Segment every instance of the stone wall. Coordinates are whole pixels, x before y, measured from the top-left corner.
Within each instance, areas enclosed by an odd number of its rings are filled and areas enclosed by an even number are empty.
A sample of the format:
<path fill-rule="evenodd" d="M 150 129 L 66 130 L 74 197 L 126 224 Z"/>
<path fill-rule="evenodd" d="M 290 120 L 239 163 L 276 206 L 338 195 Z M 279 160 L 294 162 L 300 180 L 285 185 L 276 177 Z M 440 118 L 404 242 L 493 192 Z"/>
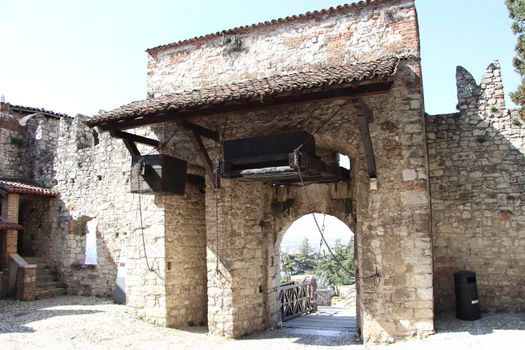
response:
<path fill-rule="evenodd" d="M 166 282 L 167 325 L 176 327 L 198 325 L 206 325 L 208 300 L 207 294 L 206 243 L 205 200 L 205 196 L 196 185 L 187 184 L 185 196 L 165 196 L 165 217 Z"/>
<path fill-rule="evenodd" d="M 261 223 L 264 207 L 264 187 L 260 184 L 248 184 L 224 180 L 221 189 L 217 191 L 209 190 L 206 194 L 207 267 L 208 275 L 208 326 L 211 333 L 238 337 L 265 328 L 264 287 L 266 282 L 263 273 L 265 265 L 263 254 L 265 244 Z"/>
<path fill-rule="evenodd" d="M 58 148 L 54 161 L 57 184 L 55 188 L 60 194 L 59 198 L 51 204 L 50 214 L 53 219 L 51 233 L 44 253 L 50 265 L 57 268 L 68 287 L 68 293 L 88 295 L 110 295 L 114 289 L 118 263 L 125 264 L 127 302 L 139 315 L 159 324 L 166 324 L 165 293 L 164 210 L 164 202 L 162 197 L 141 195 L 140 206 L 142 210 L 144 230 L 140 230 L 139 196 L 129 193 L 130 155 L 120 140 L 111 138 L 109 134 L 101 134 L 99 143 L 95 145 L 91 131 L 84 126 L 82 116 L 71 120 L 61 120 Z M 85 265 L 87 221 L 97 219 L 96 238 L 97 253 L 98 257 L 96 266 Z M 147 267 L 141 236 L 144 235 L 149 265 Z"/>
<path fill-rule="evenodd" d="M 337 11 L 275 23 L 271 25 L 262 25 L 247 29 L 242 29 L 175 45 L 149 50 L 148 75 L 148 92 L 150 96 L 159 96 L 169 93 L 199 88 L 204 86 L 226 84 L 232 81 L 251 79 L 307 69 L 313 65 L 338 65 L 373 60 L 384 56 L 414 54 L 419 55 L 419 43 L 414 2 L 410 0 L 387 0 L 364 6 L 360 5 Z"/>
<path fill-rule="evenodd" d="M 23 158 L 24 170 L 24 178 L 32 181 L 44 187 L 51 187 L 56 185 L 54 163 L 58 145 L 59 135 L 58 136 L 60 120 L 59 118 L 41 115 L 37 115 L 30 118 L 25 126 L 26 134 L 26 151 Z M 24 115 L 14 115 L 20 120 Z"/>
<path fill-rule="evenodd" d="M 0 111 L 0 178 L 22 178 L 24 174 L 23 160 L 25 152 L 25 130 L 11 114 L 6 111 Z"/>
<path fill-rule="evenodd" d="M 332 115 L 341 105 L 341 101 L 275 108 L 270 110 L 228 115 L 226 139 L 231 139 L 299 130 L 312 132 L 325 123 L 326 127 L 315 135 L 318 151 L 325 162 L 334 163 L 334 152 L 349 155 L 353 165 L 350 195 L 338 204 L 341 198 L 331 198 L 332 193 L 326 185 L 311 196 L 327 201 L 316 210 L 344 206 L 333 213 L 356 231 L 358 278 L 358 309 L 359 325 L 365 341 L 384 341 L 415 334 L 427 334 L 433 330 L 432 255 L 427 160 L 420 65 L 417 59 L 400 62 L 393 89 L 385 95 L 364 97 L 372 112 L 370 129 L 378 170 L 378 190 L 371 190 L 355 111 L 351 105 L 342 107 L 337 116 Z M 208 86 L 308 69 L 313 65 L 330 65 L 352 63 L 387 56 L 419 55 L 419 48 L 416 13 L 413 1 L 392 0 L 346 8 L 337 11 L 226 32 L 223 36 L 211 36 L 149 50 L 148 94 L 155 96 Z M 279 243 L 284 231 L 297 217 L 308 212 L 304 198 L 294 204 L 290 213 L 277 215 L 270 208 L 275 195 L 271 186 L 224 181 L 221 190 L 215 191 L 208 186 L 206 194 L 207 265 L 208 275 L 208 324 L 211 332 L 235 337 L 276 324 L 279 320 L 277 299 Z M 214 120 L 203 120 L 198 123 L 215 130 L 222 130 L 226 118 L 220 116 Z M 175 134 L 174 143 L 183 148 L 190 144 L 185 135 Z M 181 156 L 199 167 L 195 152 L 191 148 Z M 219 153 L 216 144 L 205 143 L 213 159 Z M 301 195 L 291 194 L 297 200 Z"/>
<path fill-rule="evenodd" d="M 418 62 L 412 61 L 400 65 L 396 82 L 389 94 L 368 97 L 364 99 L 373 112 L 370 128 L 378 169 L 378 189 L 371 192 L 365 163 L 364 154 L 353 107 L 344 106 L 337 116 L 331 118 L 327 127 L 315 135 L 318 151 L 328 162 L 335 152 L 350 155 L 352 167 L 352 181 L 344 195 L 338 195 L 334 188 L 327 185 L 308 187 L 314 210 L 334 215 L 349 225 L 356 233 L 359 296 L 358 297 L 360 325 L 365 341 L 383 341 L 414 334 L 427 334 L 433 330 L 432 266 L 429 204 L 425 132 Z M 302 190 L 288 189 L 286 194 L 273 193 L 274 188 L 257 184 L 245 184 L 238 181 L 225 181 L 218 193 L 218 226 L 214 193 L 207 193 L 206 210 L 208 241 L 208 307 L 209 327 L 212 332 L 237 336 L 263 327 L 277 324 L 279 320 L 277 290 L 279 279 L 279 244 L 285 229 L 296 219 L 310 211 Z M 283 108 L 228 116 L 227 139 L 295 130 L 313 131 L 331 117 L 334 111 L 341 107 L 341 101 Z M 293 199 L 293 203 L 287 212 L 275 213 L 272 209 L 272 202 Z M 216 238 L 217 226 L 219 233 L 219 247 L 231 247 L 219 252 L 219 273 L 216 272 Z"/>
<path fill-rule="evenodd" d="M 53 234 L 51 224 L 50 199 L 46 197 L 37 197 L 35 196 L 28 200 L 22 200 L 21 203 L 22 216 L 23 220 L 19 223 L 24 227 L 24 230 L 18 233 L 23 235 L 23 246 L 18 248 L 18 252 L 22 257 L 37 256 L 47 251 L 49 242 L 52 240 Z"/>
<path fill-rule="evenodd" d="M 427 117 L 430 179 L 431 183 L 434 255 L 434 290 L 436 311 L 454 310 L 453 272 L 465 269 L 476 272 L 481 308 L 486 311 L 525 311 L 525 295 L 523 287 L 525 283 L 525 210 L 524 204 L 525 174 L 525 129 L 519 117 L 505 108 L 503 87 L 499 63 L 495 62 L 489 65 L 480 84 L 463 67 L 458 67 L 456 75 L 457 81 L 459 113 Z"/>

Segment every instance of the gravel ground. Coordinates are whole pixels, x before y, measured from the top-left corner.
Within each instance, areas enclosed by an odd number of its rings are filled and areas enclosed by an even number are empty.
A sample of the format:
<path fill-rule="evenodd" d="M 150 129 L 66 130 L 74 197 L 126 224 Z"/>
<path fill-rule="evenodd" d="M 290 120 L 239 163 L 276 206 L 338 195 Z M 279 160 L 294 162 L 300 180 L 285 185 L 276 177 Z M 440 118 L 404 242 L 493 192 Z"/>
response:
<path fill-rule="evenodd" d="M 28 302 L 16 302 L 9 300 L 0 300 L 0 349 L 122 349 L 146 349 L 155 347 L 157 349 L 274 349 L 347 349 L 364 349 L 354 337 L 328 337 L 312 336 L 289 333 L 285 330 L 267 331 L 238 340 L 208 335 L 205 328 L 193 327 L 186 330 L 178 330 L 154 326 L 130 315 L 123 306 L 112 304 L 110 300 L 104 299 L 69 296 Z M 471 322 L 459 321 L 449 314 L 439 318 L 436 325 L 438 333 L 425 339 L 404 341 L 389 345 L 374 346 L 369 348 L 386 349 L 465 349 L 522 348 L 525 341 L 525 314 L 485 314 L 482 320 Z"/>

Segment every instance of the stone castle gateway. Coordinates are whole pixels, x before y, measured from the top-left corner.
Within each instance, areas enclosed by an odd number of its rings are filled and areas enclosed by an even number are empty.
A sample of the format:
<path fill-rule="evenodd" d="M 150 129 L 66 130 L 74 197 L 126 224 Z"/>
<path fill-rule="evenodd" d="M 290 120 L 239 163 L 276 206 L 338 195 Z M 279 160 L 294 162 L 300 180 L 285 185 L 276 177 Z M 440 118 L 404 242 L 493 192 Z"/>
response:
<path fill-rule="evenodd" d="M 373 0 L 244 27 L 148 49 L 148 98 L 87 119 L 3 105 L 2 124 L 2 202 L 1 246 L 4 289 L 16 289 L 22 299 L 31 297 L 34 267 L 14 259 L 15 255 L 42 257 L 57 272 L 71 294 L 109 295 L 114 292 L 117 275 L 125 275 L 126 304 L 139 315 L 156 324 L 174 327 L 205 323 L 212 333 L 237 337 L 278 324 L 279 248 L 283 233 L 296 218 L 313 211 L 331 214 L 346 223 L 355 234 L 358 327 L 365 342 L 387 340 L 433 332 L 434 312 L 453 309 L 451 273 L 465 268 L 477 271 L 481 306 L 488 311 L 509 310 L 523 312 L 525 271 L 523 128 L 506 108 L 498 63 L 490 64 L 480 85 L 463 68 L 457 71 L 459 113 L 429 117 L 424 112 L 417 17 L 413 0 Z M 344 179 L 311 178 L 304 187 L 297 178 L 284 187 L 281 177 L 256 178 L 224 176 L 228 171 L 216 167 L 225 156 L 225 143 L 234 140 L 299 132 L 311 134 L 315 141 L 315 157 L 328 169 L 337 168 L 337 153 L 350 156 L 350 174 Z M 185 166 L 183 194 L 153 193 L 137 180 L 147 172 L 144 159 L 153 155 L 180 161 Z M 86 226 L 96 227 L 97 264 L 86 264 Z M 19 121 L 32 114 L 23 127 Z M 8 266 L 19 265 L 15 275 Z"/>

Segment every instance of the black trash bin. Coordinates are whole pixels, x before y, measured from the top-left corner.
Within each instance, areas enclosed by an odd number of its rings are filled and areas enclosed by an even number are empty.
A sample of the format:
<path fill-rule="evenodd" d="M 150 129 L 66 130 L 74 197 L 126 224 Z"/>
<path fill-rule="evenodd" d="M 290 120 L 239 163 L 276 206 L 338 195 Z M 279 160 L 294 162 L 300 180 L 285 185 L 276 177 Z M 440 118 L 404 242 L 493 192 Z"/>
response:
<path fill-rule="evenodd" d="M 461 271 L 454 273 L 454 282 L 456 302 L 456 318 L 464 320 L 477 320 L 481 318 L 479 299 L 477 291 L 476 274 L 471 271 Z"/>

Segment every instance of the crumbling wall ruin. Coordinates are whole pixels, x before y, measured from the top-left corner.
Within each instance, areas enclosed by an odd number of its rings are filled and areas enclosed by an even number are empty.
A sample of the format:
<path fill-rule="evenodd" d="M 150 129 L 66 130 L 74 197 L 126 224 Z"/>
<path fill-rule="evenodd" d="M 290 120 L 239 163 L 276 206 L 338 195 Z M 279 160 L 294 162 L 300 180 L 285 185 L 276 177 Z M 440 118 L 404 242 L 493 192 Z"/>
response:
<path fill-rule="evenodd" d="M 432 202 L 434 261 L 434 284 L 435 306 L 437 311 L 454 310 L 453 272 L 466 269 L 476 272 L 481 308 L 486 311 L 506 311 L 523 312 L 525 304 L 525 173 L 525 130 L 521 118 L 505 107 L 503 86 L 500 67 L 497 61 L 488 66 L 479 85 L 463 67 L 458 67 L 456 75 L 459 113 L 427 116 L 429 164 Z"/>

